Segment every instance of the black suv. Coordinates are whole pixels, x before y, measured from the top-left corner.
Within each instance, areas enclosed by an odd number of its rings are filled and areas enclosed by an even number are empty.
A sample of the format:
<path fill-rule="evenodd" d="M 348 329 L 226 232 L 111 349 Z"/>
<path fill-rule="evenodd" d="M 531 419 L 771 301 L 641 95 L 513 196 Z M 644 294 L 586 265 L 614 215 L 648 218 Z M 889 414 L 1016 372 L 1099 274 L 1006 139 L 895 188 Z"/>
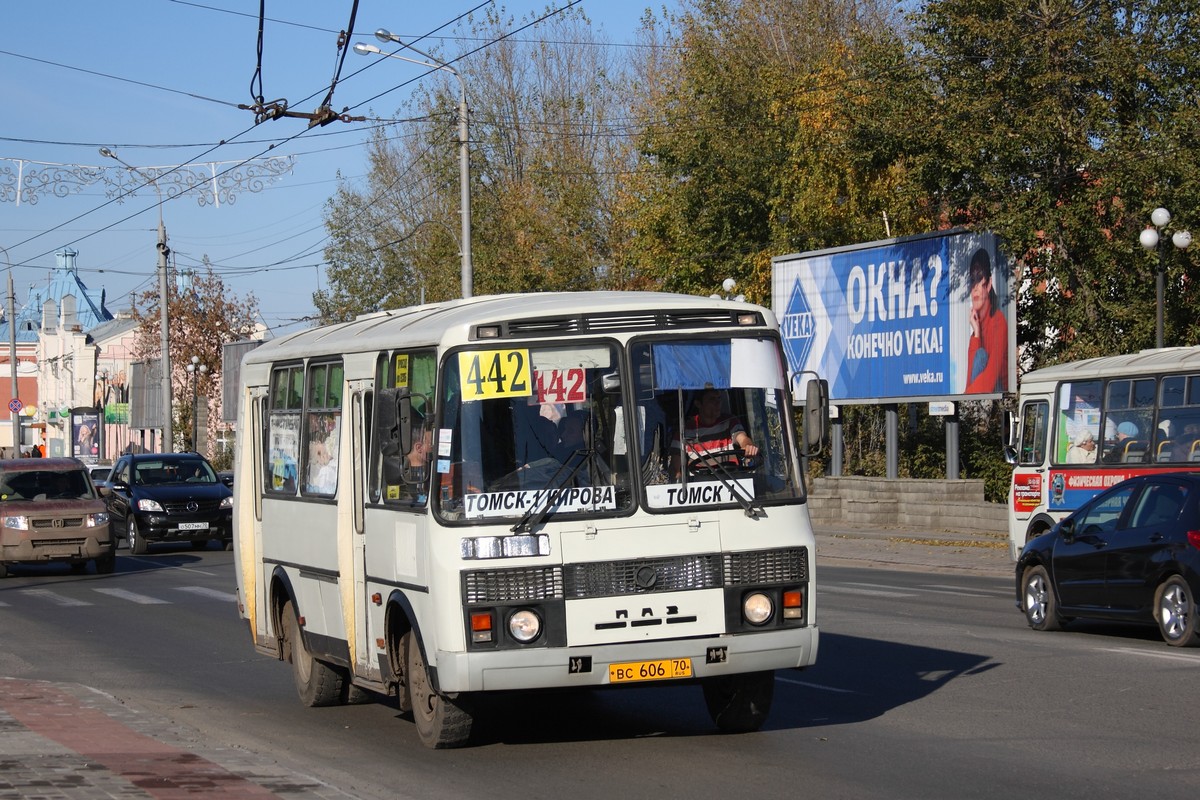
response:
<path fill-rule="evenodd" d="M 109 480 L 110 487 L 106 500 L 114 535 L 126 537 L 132 554 L 142 554 L 151 542 L 189 542 L 201 549 L 210 540 L 215 540 L 226 549 L 232 548 L 232 491 L 220 480 L 205 457 L 195 453 L 124 454 L 114 465 Z"/>

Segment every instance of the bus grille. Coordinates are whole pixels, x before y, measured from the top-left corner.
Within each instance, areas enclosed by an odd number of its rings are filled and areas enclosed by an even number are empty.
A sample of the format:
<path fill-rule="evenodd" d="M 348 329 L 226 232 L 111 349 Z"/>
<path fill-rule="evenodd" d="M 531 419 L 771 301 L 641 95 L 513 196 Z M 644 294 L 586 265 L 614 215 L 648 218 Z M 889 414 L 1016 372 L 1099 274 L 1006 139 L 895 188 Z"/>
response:
<path fill-rule="evenodd" d="M 729 586 L 748 584 L 781 583 L 792 583 L 806 581 L 808 569 L 806 548 L 786 549 L 730 553 L 725 556 L 724 572 L 725 584 Z"/>
<path fill-rule="evenodd" d="M 722 584 L 720 555 L 712 554 L 615 562 L 594 562 L 570 565 L 566 569 L 566 593 L 568 598 L 600 597 L 655 592 L 664 592 L 697 589 L 719 588 Z"/>
<path fill-rule="evenodd" d="M 577 599 L 718 588 L 748 585 L 799 583 L 808 579 L 808 560 L 806 547 L 724 554 L 707 554 L 611 562 L 590 562 L 549 567 L 478 571 L 463 573 L 464 600 L 468 604 L 483 604 L 562 599 Z"/>
<path fill-rule="evenodd" d="M 563 569 L 558 566 L 541 568 L 522 568 L 507 570 L 493 570 L 464 573 L 464 597 L 467 604 L 500 603 L 516 601 L 563 599 Z"/>

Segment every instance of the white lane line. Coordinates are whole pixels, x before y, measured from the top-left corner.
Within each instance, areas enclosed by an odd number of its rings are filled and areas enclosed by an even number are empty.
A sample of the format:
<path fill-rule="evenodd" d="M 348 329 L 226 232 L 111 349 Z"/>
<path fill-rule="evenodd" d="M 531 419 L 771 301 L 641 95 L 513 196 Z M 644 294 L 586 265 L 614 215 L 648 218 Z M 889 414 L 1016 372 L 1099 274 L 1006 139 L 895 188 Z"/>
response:
<path fill-rule="evenodd" d="M 183 586 L 174 588 L 178 591 L 182 591 L 201 596 L 233 603 L 236 599 L 236 592 L 222 591 L 200 586 Z"/>
<path fill-rule="evenodd" d="M 23 589 L 19 591 L 23 595 L 32 596 L 52 602 L 57 605 L 67 607 L 90 606 L 92 603 L 44 589 Z"/>
<path fill-rule="evenodd" d="M 804 681 L 793 680 L 777 676 L 776 681 L 809 688 L 836 693 L 847 694 L 858 694 L 851 690 L 836 688 Z"/>
<path fill-rule="evenodd" d="M 1007 589 L 993 589 L 948 585 L 923 584 L 921 588 L 952 591 L 961 593 L 984 594 L 1004 596 L 1008 596 L 1014 593 Z"/>
<path fill-rule="evenodd" d="M 873 597 L 904 598 L 919 596 L 915 593 L 909 592 L 909 593 L 868 588 L 854 588 L 841 585 L 835 586 L 824 584 L 817 587 L 818 594 L 824 593 L 845 594 Z"/>
<path fill-rule="evenodd" d="M 94 591 L 113 597 L 144 605 L 155 604 L 168 604 L 169 601 L 118 588 L 95 588 Z"/>
<path fill-rule="evenodd" d="M 177 570 L 181 571 L 192 572 L 203 575 L 217 577 L 216 573 L 209 572 L 192 567 L 165 565 L 160 561 L 152 559 L 142 558 L 130 555 L 122 557 L 144 564 L 151 565 L 157 570 Z"/>
<path fill-rule="evenodd" d="M 1163 652 L 1137 649 L 1133 648 L 1101 648 L 1102 651 L 1125 655 L 1154 658 L 1181 662 L 1190 664 L 1200 666 L 1200 654 L 1194 655 L 1164 651 Z"/>

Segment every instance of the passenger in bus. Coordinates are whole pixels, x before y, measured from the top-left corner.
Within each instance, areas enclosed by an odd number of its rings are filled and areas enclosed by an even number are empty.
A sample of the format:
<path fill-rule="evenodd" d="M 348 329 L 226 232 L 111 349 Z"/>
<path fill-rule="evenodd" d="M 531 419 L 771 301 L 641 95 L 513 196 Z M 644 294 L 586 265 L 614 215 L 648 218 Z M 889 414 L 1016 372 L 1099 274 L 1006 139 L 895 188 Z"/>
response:
<path fill-rule="evenodd" d="M 335 491 L 337 480 L 337 464 L 335 455 L 325 440 L 315 439 L 310 442 L 309 474 L 310 478 L 306 490 L 315 493 L 330 494 Z"/>
<path fill-rule="evenodd" d="M 1094 463 L 1096 459 L 1096 444 L 1094 436 L 1091 431 L 1084 429 L 1076 434 L 1075 438 L 1067 452 L 1067 462 L 1074 464 Z"/>
<path fill-rule="evenodd" d="M 713 388 L 705 388 L 695 402 L 696 413 L 685 419 L 684 435 L 689 470 L 698 466 L 737 465 L 738 457 L 733 448 L 740 448 L 744 456 L 751 457 L 758 455 L 758 448 L 746 432 L 740 419 L 723 411 L 724 394 Z M 677 436 L 672 442 L 671 477 L 679 477 L 681 470 L 681 453 L 684 449 Z"/>
<path fill-rule="evenodd" d="M 586 432 L 587 414 L 577 412 L 568 414 L 558 421 L 558 441 L 553 455 L 561 462 L 565 463 L 579 450 L 586 448 Z"/>
<path fill-rule="evenodd" d="M 1138 435 L 1139 430 L 1136 424 L 1127 420 L 1117 425 L 1116 436 L 1110 448 L 1104 455 L 1104 461 L 1110 463 L 1123 461 L 1127 455 L 1127 450 L 1133 446 Z"/>

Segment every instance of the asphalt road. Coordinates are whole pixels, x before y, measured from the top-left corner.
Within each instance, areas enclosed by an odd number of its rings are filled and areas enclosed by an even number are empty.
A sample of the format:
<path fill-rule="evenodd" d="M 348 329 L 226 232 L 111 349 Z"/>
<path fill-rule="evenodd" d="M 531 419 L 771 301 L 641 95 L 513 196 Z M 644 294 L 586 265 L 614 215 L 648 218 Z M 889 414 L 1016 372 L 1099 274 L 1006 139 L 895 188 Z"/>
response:
<path fill-rule="evenodd" d="M 0 589 L 0 798 L 38 796 L 66 798 L 207 796 L 402 798 L 622 798 L 804 796 L 860 798 L 1167 797 L 1192 797 L 1200 781 L 1200 705 L 1192 701 L 1200 654 L 1168 648 L 1151 628 L 1081 624 L 1064 633 L 1031 632 L 1015 607 L 1004 555 L 987 568 L 898 563 L 836 555 L 832 544 L 818 570 L 821 651 L 815 668 L 777 673 L 775 705 L 764 731 L 739 737 L 715 734 L 697 687 L 652 685 L 629 690 L 488 697 L 476 747 L 436 752 L 421 748 L 411 723 L 389 701 L 326 709 L 304 709 L 295 697 L 289 667 L 256 654 L 234 610 L 231 552 L 188 550 L 119 557 L 114 576 L 76 576 L 51 568 L 7 578 Z M 976 547 L 963 546 L 963 556 L 980 557 Z M 880 548 L 903 546 L 884 537 Z M 914 560 L 944 559 L 947 551 Z"/>

